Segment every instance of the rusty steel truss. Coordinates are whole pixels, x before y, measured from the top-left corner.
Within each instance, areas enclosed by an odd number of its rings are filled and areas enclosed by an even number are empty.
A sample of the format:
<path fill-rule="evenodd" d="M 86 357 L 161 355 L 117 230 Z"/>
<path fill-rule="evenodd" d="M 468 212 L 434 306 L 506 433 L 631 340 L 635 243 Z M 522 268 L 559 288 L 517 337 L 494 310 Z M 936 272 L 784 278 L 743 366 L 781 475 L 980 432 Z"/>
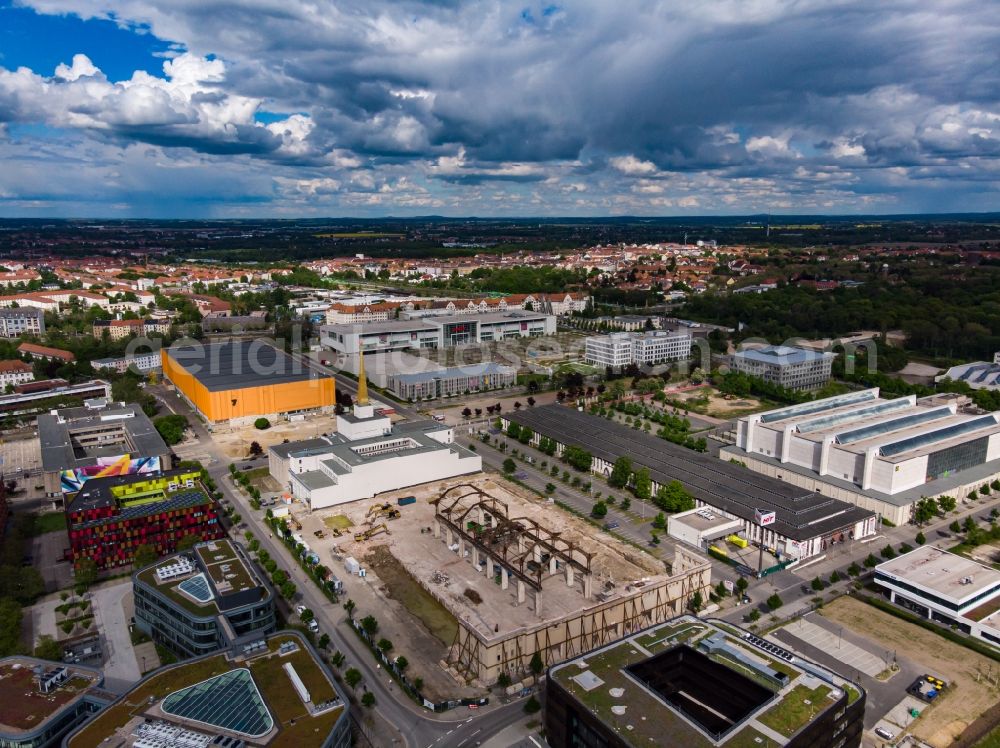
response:
<path fill-rule="evenodd" d="M 471 484 L 461 484 L 447 489 L 431 502 L 436 507 L 435 520 L 537 592 L 541 591 L 543 578 L 554 573 L 555 563 L 559 563 L 572 575 L 571 568 L 587 578 L 591 573 L 591 561 L 594 554 L 583 551 L 575 543 L 562 539 L 561 533 L 552 531 L 529 517 L 509 517 L 508 505 Z"/>

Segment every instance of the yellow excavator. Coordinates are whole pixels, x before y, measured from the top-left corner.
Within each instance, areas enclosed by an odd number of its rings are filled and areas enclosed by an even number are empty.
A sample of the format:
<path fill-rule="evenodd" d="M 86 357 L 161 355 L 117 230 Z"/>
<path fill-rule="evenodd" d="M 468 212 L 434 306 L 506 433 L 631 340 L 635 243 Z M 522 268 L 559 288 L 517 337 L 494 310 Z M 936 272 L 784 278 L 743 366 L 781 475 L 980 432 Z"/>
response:
<path fill-rule="evenodd" d="M 392 520 L 398 519 L 401 515 L 400 511 L 389 503 L 385 503 L 381 505 L 373 505 L 368 511 L 366 517 L 366 522 L 374 522 L 383 517 Z"/>
<path fill-rule="evenodd" d="M 356 542 L 364 542 L 375 536 L 383 533 L 390 534 L 386 523 L 381 523 L 383 524 L 376 525 L 360 533 L 355 534 L 354 538 Z"/>

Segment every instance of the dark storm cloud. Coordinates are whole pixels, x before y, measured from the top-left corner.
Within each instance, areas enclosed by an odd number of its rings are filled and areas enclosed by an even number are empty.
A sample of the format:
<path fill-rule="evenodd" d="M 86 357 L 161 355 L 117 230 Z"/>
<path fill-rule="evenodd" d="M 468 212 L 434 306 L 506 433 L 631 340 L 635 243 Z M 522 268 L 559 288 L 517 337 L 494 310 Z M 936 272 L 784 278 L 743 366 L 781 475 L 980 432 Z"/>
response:
<path fill-rule="evenodd" d="M 864 209 L 880 198 L 884 206 L 925 201 L 936 173 L 957 181 L 993 183 L 1000 149 L 1000 3 L 963 0 L 935 3 L 845 0 L 722 0 L 712 3 L 584 0 L 572 4 L 347 0 L 329 4 L 283 0 L 213 2 L 209 0 L 31 0 L 40 13 L 72 13 L 146 26 L 158 37 L 184 45 L 189 73 L 112 89 L 88 86 L 86 65 L 58 82 L 11 73 L 0 79 L 0 119 L 82 129 L 105 141 L 148 143 L 210 155 L 244 154 L 277 164 L 286 194 L 378 203 L 377 195 L 450 200 L 474 210 L 501 198 L 476 189 L 463 194 L 445 187 L 507 185 L 551 209 L 644 211 L 757 209 L 773 204 L 834 209 Z M 302 112 L 282 124 L 265 126 L 254 118 L 257 111 Z"/>

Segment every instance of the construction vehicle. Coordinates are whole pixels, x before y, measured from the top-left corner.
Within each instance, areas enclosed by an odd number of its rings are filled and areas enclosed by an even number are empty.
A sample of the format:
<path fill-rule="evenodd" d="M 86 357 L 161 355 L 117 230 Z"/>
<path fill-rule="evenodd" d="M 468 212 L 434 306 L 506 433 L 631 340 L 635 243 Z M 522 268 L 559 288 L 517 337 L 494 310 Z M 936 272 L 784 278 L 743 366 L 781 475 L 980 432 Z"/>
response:
<path fill-rule="evenodd" d="M 355 534 L 354 538 L 356 542 L 364 542 L 377 535 L 384 533 L 389 534 L 389 530 L 386 524 L 382 523 L 383 524 L 376 525 L 360 533 Z"/>
<path fill-rule="evenodd" d="M 289 513 L 287 518 L 290 525 L 297 531 L 302 531 L 302 524 L 295 517 L 295 516 Z"/>
<path fill-rule="evenodd" d="M 375 505 L 370 508 L 366 516 L 366 522 L 370 523 L 374 522 L 383 517 L 393 521 L 401 516 L 401 512 L 387 502 L 381 505 Z"/>

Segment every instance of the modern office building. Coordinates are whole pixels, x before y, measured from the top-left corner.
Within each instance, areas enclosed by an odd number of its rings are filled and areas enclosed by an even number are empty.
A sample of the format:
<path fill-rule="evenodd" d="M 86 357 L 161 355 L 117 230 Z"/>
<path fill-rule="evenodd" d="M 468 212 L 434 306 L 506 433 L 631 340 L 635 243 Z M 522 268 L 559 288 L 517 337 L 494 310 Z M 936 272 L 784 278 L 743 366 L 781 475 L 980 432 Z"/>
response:
<path fill-rule="evenodd" d="M 731 358 L 733 370 L 737 371 L 789 389 L 800 390 L 818 389 L 830 381 L 834 354 L 789 346 L 767 346 L 762 348 L 751 348 L 736 352 Z"/>
<path fill-rule="evenodd" d="M 27 335 L 41 336 L 45 332 L 44 313 L 42 309 L 27 307 L 18 307 L 16 308 L 0 308 L 0 337 L 9 338 L 15 338 Z"/>
<path fill-rule="evenodd" d="M 887 400 L 880 397 L 877 387 L 746 416 L 737 420 L 736 445 L 721 449 L 721 460 L 739 460 L 752 469 L 796 485 L 872 509 L 897 525 L 910 521 L 913 505 L 923 496 L 949 495 L 959 500 L 1000 476 L 1000 424 L 997 413 L 984 414 L 971 406 L 967 397 L 948 393 L 920 399 L 910 396 Z"/>
<path fill-rule="evenodd" d="M 162 667 L 145 676 L 94 720 L 87 723 L 65 738 L 64 748 L 85 748 L 104 745 L 146 748 L 348 748 L 352 743 L 349 703 L 326 666 L 305 639 L 297 632 L 283 631 L 216 653 Z"/>
<path fill-rule="evenodd" d="M 166 556 L 152 565 L 132 573 L 136 626 L 158 643 L 182 657 L 196 657 L 232 647 L 241 641 L 256 639 L 274 632 L 276 628 L 273 593 L 256 572 L 240 547 L 226 538 L 198 544 L 189 551 Z"/>
<path fill-rule="evenodd" d="M 92 478 L 133 474 L 151 474 L 172 468 L 171 452 L 151 421 L 137 404 L 116 403 L 99 398 L 85 401 L 84 406 L 59 409 L 37 417 L 37 427 L 46 495 L 53 498 L 78 491 L 86 481 Z M 57 393 L 47 393 L 48 398 Z"/>
<path fill-rule="evenodd" d="M 77 491 L 66 495 L 66 511 L 69 540 L 74 563 L 85 558 L 93 560 L 99 569 L 107 569 L 131 564 L 139 545 L 148 545 L 161 554 L 173 552 L 182 538 L 193 535 L 201 541 L 222 538 L 225 533 L 220 523 L 217 505 L 200 483 L 200 472 L 192 470 L 171 470 L 154 473 L 124 474 L 111 477 L 89 478 Z"/>
<path fill-rule="evenodd" d="M 354 356 L 362 352 L 367 355 L 415 349 L 440 348 L 554 334 L 556 330 L 556 316 L 546 314 L 515 310 L 509 312 L 474 315 L 446 315 L 407 320 L 395 320 L 358 325 L 326 325 L 321 328 L 321 344 L 343 355 Z"/>
<path fill-rule="evenodd" d="M 207 420 L 213 423 L 226 422 L 235 425 L 250 423 L 260 417 L 278 419 L 297 414 L 333 411 L 335 404 L 334 377 L 318 372 L 297 358 L 292 357 L 261 340 L 248 341 L 231 341 L 208 344 L 178 344 L 161 351 L 164 377 L 174 384 L 181 395 Z"/>
<path fill-rule="evenodd" d="M 622 332 L 585 338 L 585 361 L 596 366 L 619 368 L 633 364 L 643 366 L 682 360 L 690 358 L 692 339 L 691 335 L 685 332 L 674 333 L 656 330 L 642 333 L 636 332 Z"/>
<path fill-rule="evenodd" d="M 502 414 L 501 420 L 505 429 L 512 422 L 531 430 L 533 443 L 545 436 L 555 441 L 558 455 L 569 445 L 585 449 L 592 457 L 592 472 L 609 477 L 616 460 L 623 456 L 630 457 L 635 471 L 644 466 L 650 473 L 653 494 L 676 479 L 695 498 L 696 506 L 710 508 L 727 518 L 742 520 L 740 536 L 747 541 L 772 550 L 779 559 L 802 560 L 821 554 L 833 545 L 872 536 L 877 530 L 877 518 L 874 513 L 831 497 L 798 488 L 731 463 L 721 461 L 619 423 L 560 405 L 549 405 Z M 776 513 L 774 521 L 762 527 L 758 523 L 757 510 Z"/>
<path fill-rule="evenodd" d="M 439 368 L 409 373 L 397 373 L 387 376 L 387 388 L 398 397 L 405 400 L 413 401 L 442 398 L 515 386 L 517 379 L 517 368 L 490 362 L 445 368 Z"/>
<path fill-rule="evenodd" d="M 0 659 L 0 745 L 4 748 L 55 748 L 61 745 L 63 737 L 83 722 L 103 709 L 114 699 L 114 695 L 102 690 L 104 678 L 101 670 L 79 665 L 69 665 L 23 656 L 13 656 Z"/>
<path fill-rule="evenodd" d="M 685 616 L 635 632 L 616 642 L 548 669 L 544 721 L 550 748 L 646 748 L 650 746 L 681 746 L 688 748 L 771 746 L 790 748 L 855 748 L 861 745 L 866 693 L 859 685 L 752 634 L 720 622 Z"/>
<path fill-rule="evenodd" d="M 964 633 L 981 639 L 1000 649 L 1000 572 L 989 566 L 929 545 L 924 545 L 875 567 L 875 582 L 887 592 L 891 601 L 918 614 L 922 617 L 950 627 L 956 627 Z"/>

